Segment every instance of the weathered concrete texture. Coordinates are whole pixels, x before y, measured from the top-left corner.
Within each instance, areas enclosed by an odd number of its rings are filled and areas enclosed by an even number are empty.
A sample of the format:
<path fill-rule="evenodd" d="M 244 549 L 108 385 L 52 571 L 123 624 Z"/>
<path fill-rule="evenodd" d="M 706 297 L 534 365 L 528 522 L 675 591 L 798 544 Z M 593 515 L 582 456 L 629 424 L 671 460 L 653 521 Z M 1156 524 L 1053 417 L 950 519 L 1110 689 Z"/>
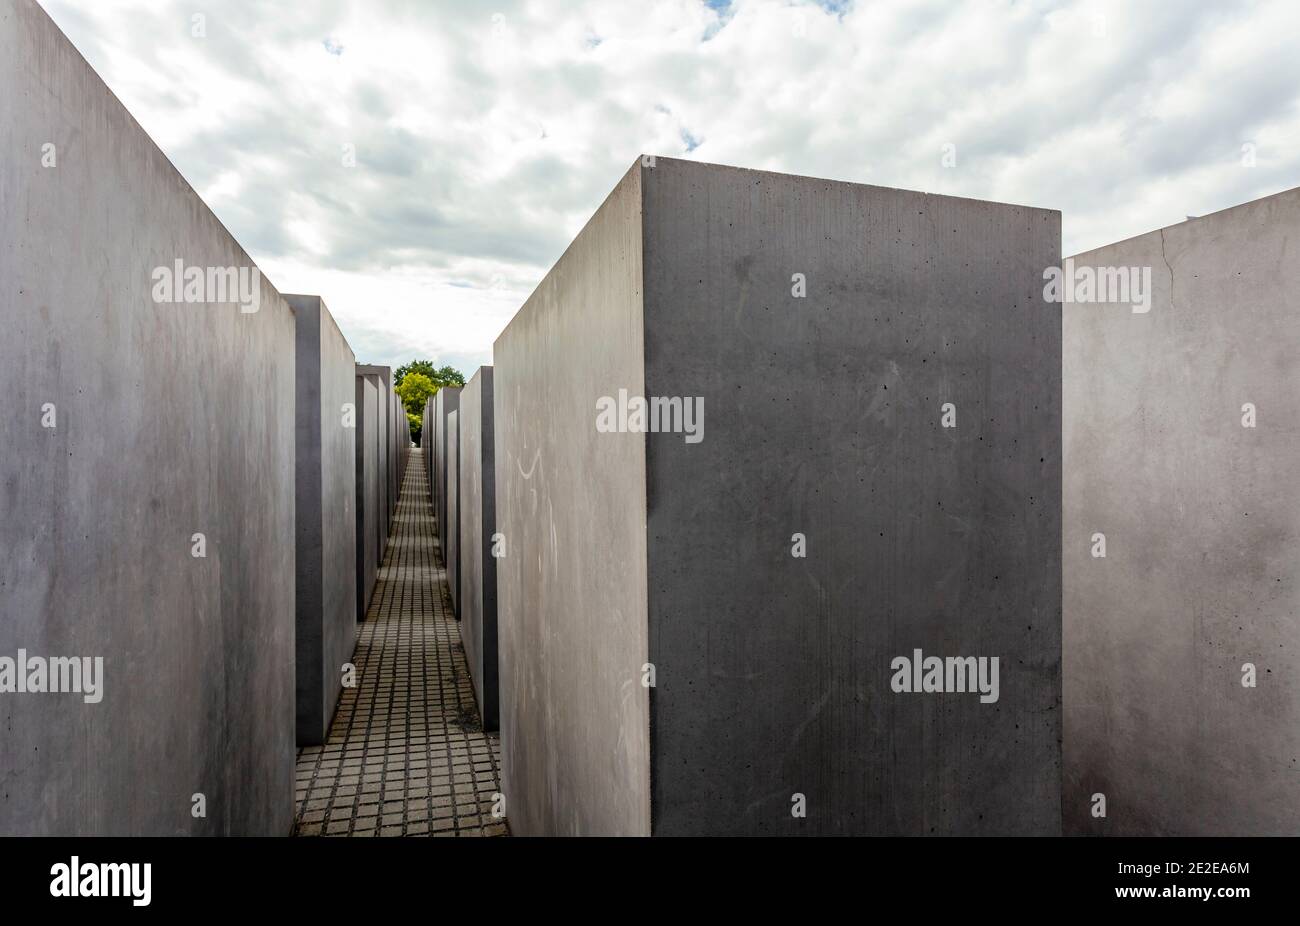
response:
<path fill-rule="evenodd" d="M 7 401 L 0 428 L 0 656 L 103 657 L 102 701 L 87 704 L 78 693 L 4 693 L 0 704 L 0 834 L 287 835 L 292 827 L 294 748 L 295 325 L 292 311 L 244 252 L 35 2 L 13 0 L 0 5 L 0 354 L 0 388 Z M 244 268 L 258 298 L 258 311 L 246 313 L 210 290 L 202 303 L 155 302 L 156 268 L 173 268 L 178 259 L 188 268 Z M 207 817 L 191 815 L 196 792 L 206 796 Z"/>
<path fill-rule="evenodd" d="M 452 412 L 447 419 L 447 497 L 446 506 L 447 542 L 444 548 L 444 559 L 447 575 L 451 605 L 456 617 L 460 620 L 460 611 L 458 602 L 460 565 L 459 550 L 459 532 L 460 528 L 459 509 L 460 492 L 459 441 L 459 412 Z"/>
<path fill-rule="evenodd" d="M 388 395 L 390 416 L 390 468 L 389 472 L 391 509 L 388 522 L 390 529 L 395 516 L 401 484 L 401 479 L 404 474 L 406 452 L 409 442 L 405 413 L 399 397 L 391 389 Z"/>
<path fill-rule="evenodd" d="M 494 344 L 495 456 L 498 530 L 505 535 L 508 554 L 497 562 L 502 780 L 512 834 L 644 834 L 650 831 L 649 691 L 640 684 L 641 667 L 648 659 L 646 610 L 645 435 L 596 434 L 593 424 L 595 398 L 623 386 L 640 394 L 643 365 L 640 174 L 635 168 L 615 189 Z"/>
<path fill-rule="evenodd" d="M 496 560 L 492 554 L 493 535 L 496 531 L 495 500 L 493 367 L 485 365 L 475 372 L 462 391 L 458 413 L 459 435 L 459 582 L 458 604 L 462 623 L 461 636 L 485 730 L 495 730 L 499 727 L 497 645 L 497 599 Z"/>
<path fill-rule="evenodd" d="M 351 656 L 355 636 L 356 568 L 356 477 L 355 412 L 344 420 L 356 394 L 355 356 L 319 295 L 285 295 L 296 319 L 295 361 L 296 375 L 296 626 L 295 647 L 298 746 L 323 744 L 341 690 L 341 667 Z"/>
<path fill-rule="evenodd" d="M 386 531 L 391 533 L 393 522 L 395 516 L 410 445 L 410 432 L 404 408 L 391 383 L 392 372 L 390 368 L 380 368 L 386 371 L 387 433 L 388 450 L 387 487 L 387 494 L 389 506 L 386 523 Z"/>
<path fill-rule="evenodd" d="M 389 399 L 391 395 L 391 368 L 383 366 L 359 364 L 356 373 L 373 377 L 378 393 L 378 413 L 376 419 L 377 426 L 379 513 L 376 524 L 377 542 L 377 565 L 381 564 L 388 545 L 390 521 L 395 502 L 395 493 L 391 480 L 390 462 L 392 455 L 391 430 L 391 414 Z"/>
<path fill-rule="evenodd" d="M 1300 467 L 1300 428 L 1293 410 L 1300 391 L 1300 267 L 1291 250 L 1300 233 L 1300 190 L 1294 190 L 1078 255 L 1075 267 L 1150 267 L 1154 293 L 1148 313 L 1134 313 L 1128 304 L 1065 306 L 1064 516 L 1065 764 L 1063 805 L 1067 833 L 1074 834 L 1159 835 L 1295 835 L 1300 829 L 1300 630 L 1300 585 L 1295 567 L 1300 555 L 1300 505 L 1293 490 Z M 1106 795 L 1106 817 L 1092 817 L 1094 794 Z M 1256 687 L 1242 687 L 1246 663 L 1255 666 Z M 1246 402 L 1255 408 L 1255 428 L 1244 427 Z M 1105 557 L 1094 557 L 1099 532 L 1105 536 Z"/>
<path fill-rule="evenodd" d="M 433 479 L 433 451 L 435 436 L 432 420 L 435 404 L 431 399 L 426 401 L 423 411 L 421 438 L 421 457 L 425 471 L 428 495 L 427 502 L 432 512 L 434 504 Z"/>
<path fill-rule="evenodd" d="M 430 494 L 432 507 L 436 521 L 441 521 L 441 511 L 442 487 L 441 478 L 442 432 L 444 427 L 440 410 L 445 399 L 439 399 L 437 393 L 430 399 L 429 421 L 432 435 L 428 452 L 431 456 L 429 464 L 431 476 Z M 440 539 L 440 523 L 436 528 Z"/>
<path fill-rule="evenodd" d="M 378 562 L 379 484 L 377 469 L 379 456 L 376 417 L 378 413 L 378 389 L 372 377 L 358 374 L 354 376 L 355 384 L 356 424 L 355 453 L 356 527 L 356 569 L 357 579 L 356 620 L 363 620 L 376 583 Z"/>
<path fill-rule="evenodd" d="M 1059 263 L 1059 212 L 661 159 L 631 171 L 495 344 L 498 527 L 512 546 L 498 564 L 503 771 L 515 833 L 796 834 L 1053 834 L 1060 830 L 1060 311 L 1042 300 L 1043 268 Z M 999 658 L 999 700 L 982 704 L 978 693 L 894 693 L 891 662 L 919 649 L 927 656 Z M 598 433 L 598 401 L 628 396 L 703 397 L 703 441 L 690 444 L 683 433 Z M 956 428 L 941 427 L 942 404 L 955 404 Z M 653 666 L 655 685 L 647 707 L 646 664 Z M 791 814 L 801 794 L 807 817 Z M 807 556 L 791 555 L 799 534 Z"/>
<path fill-rule="evenodd" d="M 412 438 L 410 422 L 405 408 L 400 397 L 394 394 L 394 399 L 397 411 L 397 425 L 396 430 L 398 447 L 397 458 L 398 464 L 395 497 L 399 497 L 401 493 L 401 488 L 404 484 L 406 470 L 410 459 L 412 447 Z M 396 504 L 393 515 L 396 516 Z"/>
<path fill-rule="evenodd" d="M 436 440 L 435 473 L 436 511 L 440 546 L 444 553 L 444 562 L 448 539 L 446 526 L 447 482 L 447 439 L 448 417 L 458 409 L 461 387 L 444 386 L 435 395 L 435 422 Z"/>

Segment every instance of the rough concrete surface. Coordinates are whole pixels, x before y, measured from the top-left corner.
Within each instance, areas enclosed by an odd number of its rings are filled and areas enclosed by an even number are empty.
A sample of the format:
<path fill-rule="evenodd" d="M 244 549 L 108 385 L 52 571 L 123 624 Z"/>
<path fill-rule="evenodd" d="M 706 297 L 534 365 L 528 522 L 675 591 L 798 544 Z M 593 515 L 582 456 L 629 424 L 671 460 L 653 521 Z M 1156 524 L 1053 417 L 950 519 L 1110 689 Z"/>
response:
<path fill-rule="evenodd" d="M 1042 300 L 1043 269 L 1060 262 L 1057 212 L 658 158 L 631 171 L 496 343 L 498 522 L 513 547 L 498 567 L 503 767 L 513 830 L 521 833 L 790 834 L 1051 834 L 1060 832 L 1060 310 Z M 1000 700 L 982 704 L 978 693 L 894 693 L 891 661 L 919 649 L 927 656 L 1000 658 Z M 683 433 L 597 433 L 597 401 L 631 394 L 704 399 L 703 440 L 690 444 Z M 943 403 L 956 405 L 956 428 L 942 428 Z M 656 676 L 645 717 L 645 663 Z M 793 556 L 795 534 L 803 535 L 804 556 Z"/>
<path fill-rule="evenodd" d="M 430 398 L 425 404 L 421 437 L 422 459 L 426 474 L 428 497 L 428 503 L 430 511 L 434 511 L 434 478 L 433 463 L 436 433 L 433 423 L 433 417 L 435 409 L 434 399 Z"/>
<path fill-rule="evenodd" d="M 458 619 L 460 618 L 459 597 L 459 583 L 460 567 L 459 544 L 460 517 L 459 513 L 460 491 L 459 440 L 459 411 L 450 413 L 447 419 L 447 499 L 446 504 L 447 542 L 444 548 L 444 557 L 452 609 Z"/>
<path fill-rule="evenodd" d="M 402 438 L 405 433 L 405 419 L 401 404 L 390 383 L 388 394 L 390 457 L 389 470 L 390 500 L 391 509 L 388 515 L 388 525 L 390 529 L 396 512 L 401 483 L 401 476 L 404 471 L 405 451 L 407 441 Z"/>
<path fill-rule="evenodd" d="M 458 409 L 461 387 L 446 386 L 439 389 L 435 396 L 436 404 L 435 418 L 436 442 L 435 473 L 436 511 L 440 546 L 445 556 L 448 540 L 446 525 L 447 481 L 447 439 L 448 417 Z"/>
<path fill-rule="evenodd" d="M 381 564 L 388 545 L 391 514 L 395 506 L 395 489 L 391 482 L 391 471 L 390 462 L 392 454 L 391 425 L 391 413 L 389 407 L 391 372 L 390 367 L 365 364 L 358 364 L 357 373 L 373 377 L 378 394 L 377 436 L 379 451 L 379 515 L 376 525 L 378 541 L 377 546 L 377 565 Z"/>
<path fill-rule="evenodd" d="M 513 834 L 646 834 L 650 827 L 648 692 L 641 684 L 642 665 L 647 661 L 645 561 L 645 435 L 596 434 L 593 426 L 595 397 L 621 385 L 639 393 L 643 366 L 640 171 L 635 169 L 622 180 L 494 344 L 495 456 L 498 530 L 506 537 L 507 555 L 498 561 L 498 615 L 503 786 Z"/>
<path fill-rule="evenodd" d="M 466 658 L 485 729 L 496 730 L 499 726 L 497 646 L 497 601 L 496 558 L 492 555 L 493 535 L 496 531 L 495 500 L 493 367 L 484 365 L 474 373 L 463 389 L 458 413 L 460 474 L 459 491 L 459 610 L 462 623 L 461 632 Z"/>
<path fill-rule="evenodd" d="M 7 400 L 0 427 L 0 656 L 103 657 L 102 701 L 87 704 L 76 692 L 0 694 L 0 833 L 64 835 L 289 834 L 292 825 L 294 757 L 294 316 L 268 280 L 257 277 L 258 311 L 243 313 L 234 301 L 155 302 L 158 267 L 253 268 L 252 261 L 34 1 L 13 0 L 0 5 L 0 313 L 0 385 Z M 207 817 L 192 816 L 194 794 L 205 796 Z M 41 165 L 45 143 L 55 145 L 56 166 Z"/>
<path fill-rule="evenodd" d="M 1149 311 L 1135 314 L 1129 304 L 1072 304 L 1065 311 L 1064 520 L 1065 768 L 1063 801 L 1066 833 L 1128 835 L 1296 835 L 1300 830 L 1300 591 L 1295 566 L 1300 553 L 1300 507 L 1294 488 L 1300 468 L 1300 426 L 1293 411 L 1300 392 L 1300 269 L 1292 250 L 1300 231 L 1300 190 L 1293 190 L 1077 255 L 1077 267 L 1150 267 L 1154 293 Z M 1106 797 L 1106 817 L 1091 815 L 1096 793 Z M 1255 428 L 1243 427 L 1245 403 L 1255 406 Z M 1256 687 L 1243 687 L 1245 664 L 1255 666 Z M 1105 557 L 1094 557 L 1097 533 L 1105 534 Z"/>
<path fill-rule="evenodd" d="M 344 421 L 345 408 L 355 400 L 355 357 L 319 295 L 285 295 L 296 319 L 296 617 L 295 656 L 297 708 L 297 740 L 298 746 L 323 744 L 340 693 L 342 665 L 350 658 L 354 642 L 356 597 L 355 428 Z"/>
<path fill-rule="evenodd" d="M 355 468 L 356 514 L 356 565 L 357 581 L 356 620 L 363 620 L 376 583 L 378 558 L 379 487 L 377 470 L 379 455 L 376 417 L 378 413 L 378 390 L 372 377 L 358 374 L 354 376 L 356 413 Z"/>
<path fill-rule="evenodd" d="M 398 463 L 395 495 L 400 496 L 401 487 L 404 483 L 406 469 L 410 459 L 412 447 L 412 437 L 410 423 L 403 403 L 400 397 L 394 394 L 394 400 L 396 407 L 397 425 L 396 429 L 397 441 L 397 459 Z"/>

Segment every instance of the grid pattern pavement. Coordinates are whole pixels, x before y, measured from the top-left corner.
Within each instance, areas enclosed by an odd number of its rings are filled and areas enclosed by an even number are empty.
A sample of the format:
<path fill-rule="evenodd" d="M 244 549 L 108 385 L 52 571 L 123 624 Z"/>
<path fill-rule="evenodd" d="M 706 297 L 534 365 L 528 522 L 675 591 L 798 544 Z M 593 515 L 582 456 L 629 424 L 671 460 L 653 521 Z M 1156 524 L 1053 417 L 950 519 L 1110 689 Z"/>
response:
<path fill-rule="evenodd" d="M 300 749 L 297 761 L 295 831 L 297 835 L 386 836 L 506 836 L 506 822 L 492 814 L 499 786 L 499 735 L 483 732 L 457 622 L 453 617 L 434 519 L 430 511 L 422 451 L 414 448 L 408 462 L 389 545 L 364 622 L 360 624 L 354 658 L 356 687 L 344 688 L 325 745 Z"/>

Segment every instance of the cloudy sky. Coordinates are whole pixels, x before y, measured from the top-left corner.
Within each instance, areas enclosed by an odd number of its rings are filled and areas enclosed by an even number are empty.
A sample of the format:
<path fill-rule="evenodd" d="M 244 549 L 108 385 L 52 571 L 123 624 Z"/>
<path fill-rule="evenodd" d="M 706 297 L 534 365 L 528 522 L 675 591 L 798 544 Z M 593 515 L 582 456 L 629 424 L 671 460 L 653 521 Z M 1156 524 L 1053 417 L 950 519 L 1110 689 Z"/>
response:
<path fill-rule="evenodd" d="M 418 355 L 468 370 L 491 359 L 491 342 L 636 156 L 648 153 L 1062 209 L 1067 255 L 1300 184 L 1300 3 L 1293 1 L 1159 3 L 916 0 L 811 3 L 798 0 L 561 0 L 528 2 L 453 0 L 41 0 L 50 14 L 281 291 L 322 294 L 361 360 L 395 365 Z"/>

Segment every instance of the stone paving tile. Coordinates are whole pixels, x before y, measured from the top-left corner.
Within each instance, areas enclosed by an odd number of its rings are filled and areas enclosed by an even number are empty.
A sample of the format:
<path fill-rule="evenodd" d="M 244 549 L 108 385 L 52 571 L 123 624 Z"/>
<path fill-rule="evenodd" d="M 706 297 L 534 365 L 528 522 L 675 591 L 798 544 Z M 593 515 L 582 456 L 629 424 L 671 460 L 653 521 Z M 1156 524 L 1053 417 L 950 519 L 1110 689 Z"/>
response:
<path fill-rule="evenodd" d="M 325 745 L 300 749 L 296 762 L 296 835 L 365 836 L 507 836 L 506 821 L 492 816 L 494 796 L 499 790 L 500 746 L 498 734 L 483 733 L 457 622 L 452 614 L 420 450 L 415 449 L 408 463 L 391 538 L 364 623 L 360 624 L 353 662 L 357 668 L 357 687 L 344 689 Z"/>

